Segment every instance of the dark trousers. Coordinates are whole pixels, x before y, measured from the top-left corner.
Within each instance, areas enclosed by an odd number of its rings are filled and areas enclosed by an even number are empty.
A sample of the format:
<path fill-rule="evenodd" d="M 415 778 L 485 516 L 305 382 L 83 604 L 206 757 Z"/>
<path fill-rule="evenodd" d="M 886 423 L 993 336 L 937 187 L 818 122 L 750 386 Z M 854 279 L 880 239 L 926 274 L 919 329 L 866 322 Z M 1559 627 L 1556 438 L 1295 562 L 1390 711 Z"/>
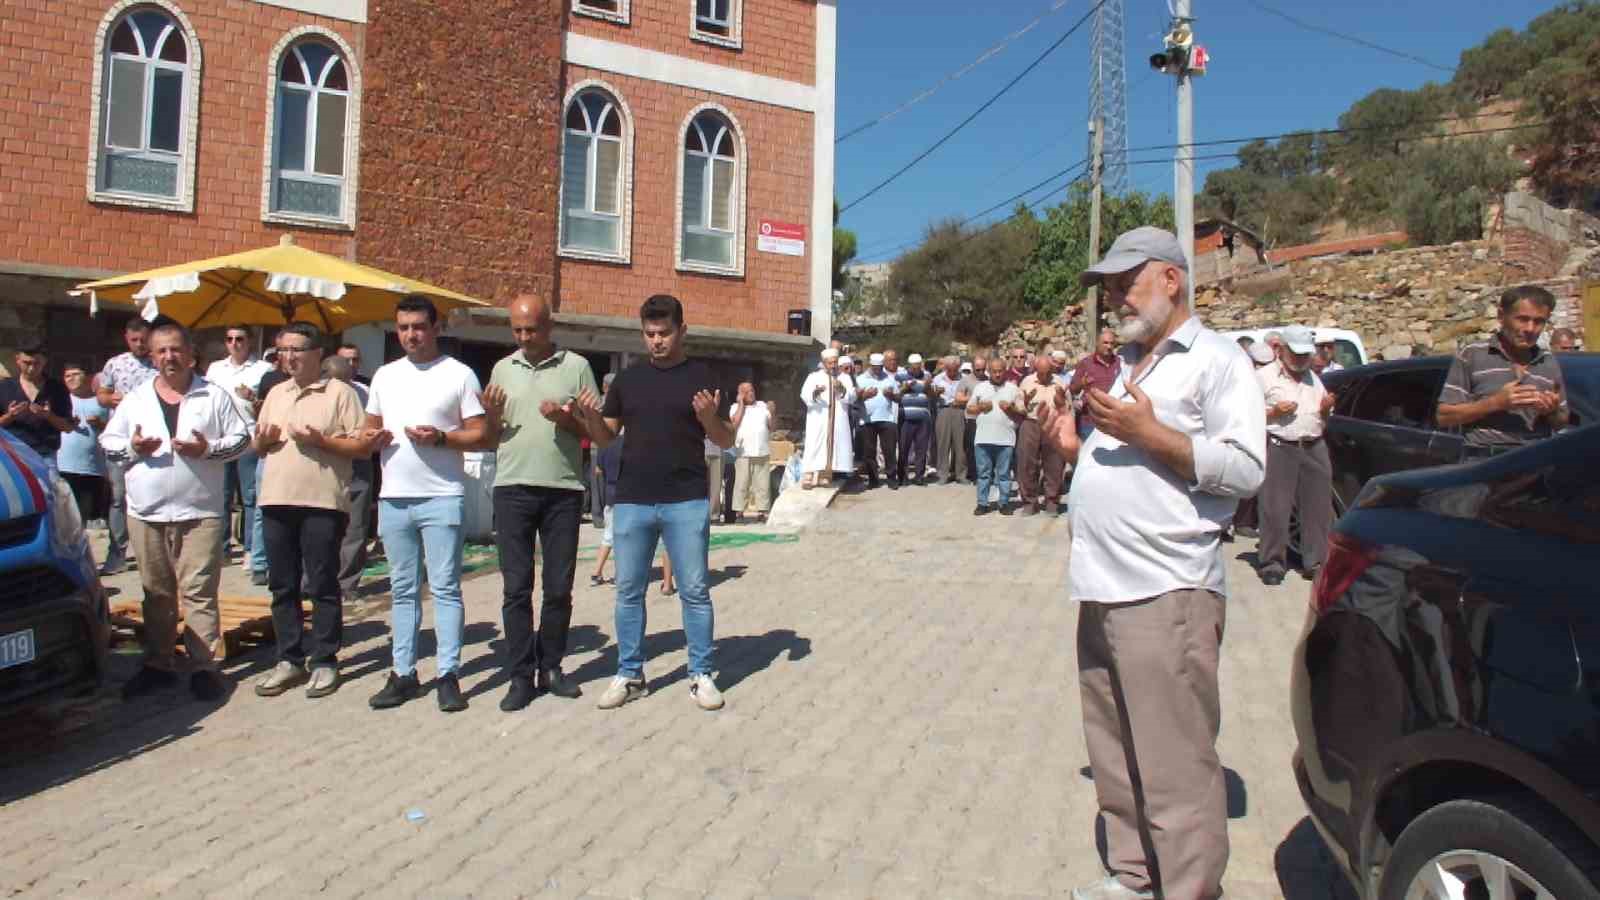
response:
<path fill-rule="evenodd" d="M 976 482 L 977 476 L 977 469 L 975 445 L 975 439 L 976 423 L 975 419 L 967 418 L 964 424 L 964 441 L 967 464 L 967 470 L 966 479 L 970 482 Z"/>
<path fill-rule="evenodd" d="M 877 460 L 877 448 L 881 448 L 885 465 L 884 477 L 894 479 L 897 468 L 898 428 L 894 422 L 869 422 L 862 425 L 866 443 L 863 449 L 870 483 L 876 483 L 880 479 Z"/>
<path fill-rule="evenodd" d="M 925 473 L 933 432 L 933 421 L 931 415 L 927 417 L 906 417 L 900 426 L 899 443 L 900 477 L 903 482 L 908 472 L 911 478 L 921 481 Z"/>
<path fill-rule="evenodd" d="M 372 532 L 372 502 L 374 483 L 371 463 L 367 460 L 355 460 L 348 492 L 351 513 L 340 550 L 340 559 L 338 577 L 342 594 L 346 597 L 353 597 L 358 589 L 362 573 L 368 560 L 368 546 Z"/>
<path fill-rule="evenodd" d="M 268 582 L 271 595 L 271 611 L 279 659 L 298 665 L 335 664 L 342 637 L 342 605 L 338 578 L 339 552 L 346 529 L 347 514 L 329 509 L 276 505 L 260 507 L 268 568 Z M 303 631 L 302 583 L 312 602 L 312 630 L 308 648 Z"/>
<path fill-rule="evenodd" d="M 1262 569 L 1286 570 L 1290 518 L 1293 511 L 1298 510 L 1301 568 L 1310 571 L 1324 562 L 1332 519 L 1331 463 L 1325 440 L 1306 446 L 1279 442 L 1269 437 L 1264 481 L 1259 495 L 1260 541 L 1259 556 Z"/>
<path fill-rule="evenodd" d="M 109 486 L 107 478 L 103 476 L 62 472 L 61 476 L 71 489 L 81 519 L 85 523 L 104 517 L 109 504 Z"/>
<path fill-rule="evenodd" d="M 493 499 L 496 540 L 503 583 L 503 619 L 507 652 L 504 665 L 513 677 L 530 677 L 539 669 L 558 669 L 565 654 L 572 611 L 572 598 L 583 491 L 509 484 L 494 488 Z M 531 602 L 535 566 L 535 539 L 543 550 L 542 602 L 536 631 Z"/>
<path fill-rule="evenodd" d="M 1065 460 L 1057 449 L 1044 439 L 1042 429 L 1037 421 L 1028 418 L 1019 424 L 1016 468 L 1022 502 L 1032 504 L 1055 503 L 1059 500 L 1065 472 Z"/>

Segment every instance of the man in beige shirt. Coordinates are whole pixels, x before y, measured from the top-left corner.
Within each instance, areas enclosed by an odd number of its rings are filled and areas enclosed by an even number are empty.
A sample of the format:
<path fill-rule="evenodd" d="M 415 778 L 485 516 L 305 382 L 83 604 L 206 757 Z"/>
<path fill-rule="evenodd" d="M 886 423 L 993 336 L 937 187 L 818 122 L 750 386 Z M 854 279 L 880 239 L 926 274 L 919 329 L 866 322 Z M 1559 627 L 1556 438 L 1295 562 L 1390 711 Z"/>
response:
<path fill-rule="evenodd" d="M 258 696 L 278 696 L 309 677 L 308 698 L 331 695 L 338 687 L 337 655 L 342 637 L 341 589 L 338 579 L 341 548 L 350 513 L 349 487 L 354 459 L 368 457 L 376 448 L 380 436 L 363 432 L 364 412 L 355 390 L 346 383 L 322 375 L 322 350 L 320 335 L 309 324 L 294 323 L 277 336 L 277 349 L 286 360 L 290 379 L 271 389 L 258 415 L 253 445 L 265 465 L 258 492 L 268 566 L 268 579 L 279 662 L 254 687 Z M 312 630 L 308 647 L 303 633 L 302 584 L 306 585 L 312 604 Z"/>
<path fill-rule="evenodd" d="M 1059 502 L 1067 461 L 1051 442 L 1044 440 L 1041 425 L 1041 410 L 1056 399 L 1055 367 L 1052 355 L 1041 353 L 1034 356 L 1032 363 L 1033 371 L 1021 380 L 1019 389 L 1028 409 L 1028 415 L 1019 421 L 1016 469 L 1022 503 L 1021 515 L 1028 516 L 1036 514 L 1042 510 L 1051 515 L 1059 515 Z"/>
<path fill-rule="evenodd" d="M 1265 477 L 1260 494 L 1260 540 L 1258 570 L 1264 585 L 1281 584 L 1286 574 L 1291 513 L 1298 510 L 1300 571 L 1310 581 L 1324 560 L 1332 517 L 1331 463 L 1323 435 L 1335 399 L 1311 368 L 1317 351 L 1311 329 L 1301 325 L 1284 328 L 1278 362 L 1262 367 L 1255 372 L 1265 395 L 1268 439 Z"/>

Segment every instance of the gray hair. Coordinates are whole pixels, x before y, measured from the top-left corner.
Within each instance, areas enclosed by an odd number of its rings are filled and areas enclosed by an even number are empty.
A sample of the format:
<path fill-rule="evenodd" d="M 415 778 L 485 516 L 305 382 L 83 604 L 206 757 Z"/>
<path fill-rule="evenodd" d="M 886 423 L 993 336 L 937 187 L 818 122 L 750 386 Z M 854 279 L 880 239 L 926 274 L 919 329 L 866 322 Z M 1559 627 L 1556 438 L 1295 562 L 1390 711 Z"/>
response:
<path fill-rule="evenodd" d="M 324 376 L 348 383 L 352 381 L 354 370 L 348 358 L 342 356 L 334 355 L 324 359 L 320 370 Z"/>

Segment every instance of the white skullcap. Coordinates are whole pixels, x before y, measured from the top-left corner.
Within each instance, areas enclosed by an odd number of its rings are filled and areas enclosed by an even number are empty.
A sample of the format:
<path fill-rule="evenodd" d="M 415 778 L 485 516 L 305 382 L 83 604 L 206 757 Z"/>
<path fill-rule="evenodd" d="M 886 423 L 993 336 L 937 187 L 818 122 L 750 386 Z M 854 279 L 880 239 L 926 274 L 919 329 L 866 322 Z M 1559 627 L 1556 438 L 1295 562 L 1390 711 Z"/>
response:
<path fill-rule="evenodd" d="M 1065 360 L 1069 357 L 1065 350 L 1053 350 L 1051 354 L 1052 358 L 1059 360 Z"/>
<path fill-rule="evenodd" d="M 838 350 L 831 348 L 821 351 L 821 356 L 822 360 L 837 359 L 841 356 Z"/>
<path fill-rule="evenodd" d="M 917 353 L 912 353 L 908 359 L 908 364 L 919 364 L 924 361 L 922 356 Z"/>
<path fill-rule="evenodd" d="M 840 365 L 846 365 L 853 366 L 854 364 L 852 358 L 849 356 L 840 356 L 839 361 Z"/>
<path fill-rule="evenodd" d="M 881 353 L 872 353 L 869 357 L 869 365 L 874 366 L 881 366 L 884 362 L 884 355 Z"/>

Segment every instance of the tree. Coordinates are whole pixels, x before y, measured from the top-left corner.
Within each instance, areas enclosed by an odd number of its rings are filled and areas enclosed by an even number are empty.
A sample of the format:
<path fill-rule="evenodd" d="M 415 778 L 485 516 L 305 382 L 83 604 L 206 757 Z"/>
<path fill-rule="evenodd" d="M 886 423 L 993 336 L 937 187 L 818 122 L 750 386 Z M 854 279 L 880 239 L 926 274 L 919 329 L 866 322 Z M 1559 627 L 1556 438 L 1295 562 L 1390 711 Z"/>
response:
<path fill-rule="evenodd" d="M 832 289 L 838 292 L 846 289 L 847 283 L 846 266 L 857 256 L 857 237 L 853 231 L 838 227 L 840 208 L 836 198 L 833 205 L 832 262 Z"/>
<path fill-rule="evenodd" d="M 1555 202 L 1591 206 L 1600 190 L 1600 86 L 1593 74 L 1600 65 L 1600 38 L 1595 38 L 1582 59 L 1549 59 L 1539 65 L 1525 80 L 1526 102 L 1522 112 L 1524 118 L 1548 123 L 1530 141 L 1533 154 L 1531 170 L 1534 183 Z"/>
<path fill-rule="evenodd" d="M 1042 317 L 1052 317 L 1068 306 L 1081 303 L 1085 294 L 1078 277 L 1089 264 L 1089 221 L 1092 202 L 1089 186 L 1080 183 L 1074 185 L 1067 199 L 1048 211 L 1038 228 L 1038 238 L 1023 275 L 1024 295 L 1022 306 L 1030 314 Z M 1104 197 L 1102 203 L 1101 254 L 1107 249 L 1118 234 L 1142 225 L 1154 225 L 1169 229 L 1175 228 L 1171 202 L 1166 196 L 1152 197 L 1141 192 L 1133 192 L 1125 195 Z"/>
<path fill-rule="evenodd" d="M 1407 155 L 1408 174 L 1393 204 L 1394 217 L 1402 223 L 1412 241 L 1423 244 L 1438 244 L 1481 238 L 1488 207 L 1509 189 L 1522 168 L 1508 156 L 1504 142 L 1481 139 L 1442 141 L 1419 147 Z"/>
<path fill-rule="evenodd" d="M 922 244 L 895 262 L 888 288 L 902 323 L 891 337 L 896 346 L 922 347 L 918 352 L 934 352 L 954 339 L 981 344 L 992 343 L 1023 309 L 1023 272 L 1038 240 L 1038 221 L 1024 208 L 1002 222 L 975 229 L 964 228 L 958 221 L 948 220 L 931 226 Z"/>

